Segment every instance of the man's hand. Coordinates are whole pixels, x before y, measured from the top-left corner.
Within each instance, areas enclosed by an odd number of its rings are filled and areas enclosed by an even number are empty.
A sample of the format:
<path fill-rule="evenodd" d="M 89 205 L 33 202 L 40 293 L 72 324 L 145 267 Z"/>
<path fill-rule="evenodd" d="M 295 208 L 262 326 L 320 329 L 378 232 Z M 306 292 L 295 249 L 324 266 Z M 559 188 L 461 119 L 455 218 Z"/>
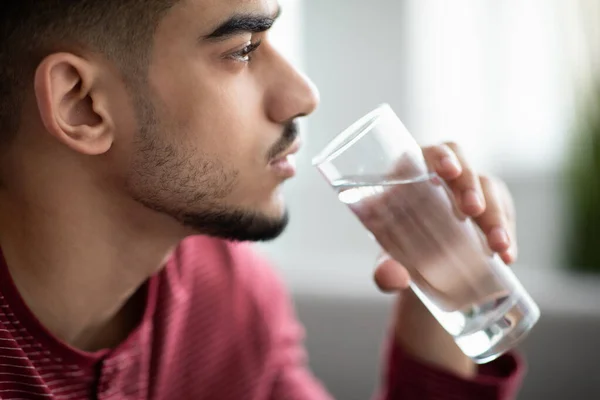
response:
<path fill-rule="evenodd" d="M 514 262 L 517 254 L 514 204 L 511 196 L 505 184 L 497 180 L 476 174 L 468 164 L 458 146 L 452 142 L 445 145 L 423 148 L 424 154 L 431 171 L 435 172 L 446 181 L 454 196 L 455 202 L 463 213 L 473 218 L 485 234 L 490 248 L 499 254 L 505 263 L 510 264 Z M 476 365 L 460 351 L 449 334 L 444 330 L 412 292 L 406 290 L 410 282 L 410 275 L 405 267 L 384 254 L 379 260 L 375 275 L 375 280 L 380 289 L 386 292 L 400 292 L 396 318 L 396 337 L 403 349 L 413 356 L 423 361 L 436 365 L 456 374 L 468 378 L 476 373 Z"/>

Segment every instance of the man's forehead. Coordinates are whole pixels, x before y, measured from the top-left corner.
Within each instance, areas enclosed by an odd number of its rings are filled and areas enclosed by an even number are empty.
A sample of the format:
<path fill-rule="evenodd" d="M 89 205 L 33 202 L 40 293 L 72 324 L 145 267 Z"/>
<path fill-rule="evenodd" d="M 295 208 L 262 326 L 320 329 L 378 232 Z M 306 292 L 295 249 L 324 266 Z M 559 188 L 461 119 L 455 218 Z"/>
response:
<path fill-rule="evenodd" d="M 224 20 L 238 14 L 253 14 L 271 16 L 277 14 L 279 7 L 278 0 L 185 0 L 186 6 L 193 8 L 197 17 L 201 19 L 203 23 L 210 24 L 218 24 Z"/>
<path fill-rule="evenodd" d="M 279 10 L 278 0 L 180 0 L 172 7 L 162 20 L 158 27 L 156 36 L 162 38 L 165 44 L 180 37 L 189 35 L 191 30 L 199 38 L 209 35 L 230 19 L 240 16 L 251 16 L 259 18 L 272 18 L 276 16 Z"/>

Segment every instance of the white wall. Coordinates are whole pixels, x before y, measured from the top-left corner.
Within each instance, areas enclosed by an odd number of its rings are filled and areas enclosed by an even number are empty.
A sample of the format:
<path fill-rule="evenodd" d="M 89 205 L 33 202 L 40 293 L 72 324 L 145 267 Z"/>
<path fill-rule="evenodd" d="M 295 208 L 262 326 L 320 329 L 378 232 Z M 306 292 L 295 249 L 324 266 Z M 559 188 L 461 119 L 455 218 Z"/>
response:
<path fill-rule="evenodd" d="M 485 170 L 515 174 L 557 171 L 562 164 L 568 123 L 569 103 L 565 57 L 561 41 L 565 22 L 558 6 L 563 0 L 489 0 L 473 2 L 468 0 L 407 0 L 412 35 L 409 44 L 410 73 L 413 78 L 410 92 L 411 100 L 417 104 L 416 128 L 429 142 L 451 137 L 461 142 L 476 165 Z"/>
<path fill-rule="evenodd" d="M 304 10 L 302 0 L 279 0 L 282 11 L 281 16 L 272 29 L 269 36 L 272 43 L 279 51 L 286 58 L 295 65 L 302 69 L 304 66 L 304 49 L 303 24 Z"/>

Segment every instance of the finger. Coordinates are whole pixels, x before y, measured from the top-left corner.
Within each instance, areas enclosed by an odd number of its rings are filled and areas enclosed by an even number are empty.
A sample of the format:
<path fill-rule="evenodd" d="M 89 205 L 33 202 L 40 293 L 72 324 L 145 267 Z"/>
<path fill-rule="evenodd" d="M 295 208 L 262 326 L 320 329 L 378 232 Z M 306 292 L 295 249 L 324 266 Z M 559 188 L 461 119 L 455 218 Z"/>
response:
<path fill-rule="evenodd" d="M 509 232 L 511 237 L 511 245 L 509 249 L 501 255 L 504 261 L 509 264 L 513 263 L 517 260 L 518 254 L 517 226 L 516 223 L 516 208 L 513 199 L 507 186 L 503 181 L 496 181 L 495 185 L 496 189 L 499 193 L 502 202 L 509 228 Z"/>
<path fill-rule="evenodd" d="M 410 283 L 410 276 L 407 270 L 400 264 L 386 255 L 378 260 L 378 264 L 375 272 L 374 279 L 377 285 L 381 291 L 389 293 L 404 290 L 408 288 Z"/>
<path fill-rule="evenodd" d="M 497 191 L 502 201 L 504 211 L 509 224 L 510 231 L 513 238 L 516 238 L 517 229 L 516 224 L 516 208 L 514 203 L 513 198 L 508 187 L 503 181 L 499 180 L 494 180 L 494 184 Z"/>
<path fill-rule="evenodd" d="M 445 145 L 425 147 L 422 150 L 427 163 L 434 172 L 444 180 L 453 180 L 459 177 L 462 172 L 462 166 L 454 151 L 449 146 Z"/>
<path fill-rule="evenodd" d="M 454 143 L 445 144 L 453 151 L 460 163 L 462 168 L 462 173 L 455 179 L 447 181 L 455 197 L 461 211 L 472 217 L 476 217 L 480 215 L 485 211 L 486 207 L 485 197 L 483 193 L 478 174 L 475 173 L 466 159 L 459 146 Z"/>
<path fill-rule="evenodd" d="M 494 181 L 487 177 L 481 177 L 480 182 L 485 198 L 486 204 L 486 208 L 483 214 L 474 219 L 486 236 L 490 248 L 499 254 L 505 262 L 512 263 L 512 257 L 510 251 L 513 240 L 507 213 L 505 209 L 505 202 Z"/>
<path fill-rule="evenodd" d="M 386 178 L 390 180 L 407 180 L 421 177 L 427 175 L 429 171 L 428 170 L 427 165 L 423 165 L 422 161 L 415 154 L 409 153 L 404 153 L 395 161 L 390 171 L 386 174 Z"/>
<path fill-rule="evenodd" d="M 382 194 L 363 200 L 360 204 L 351 206 L 352 209 L 363 224 L 373 235 L 380 246 L 389 253 L 398 255 L 402 254 L 398 244 L 397 237 L 392 234 L 390 227 L 395 225 L 396 217 L 392 214 L 390 209 L 386 205 L 384 200 L 385 196 Z"/>
<path fill-rule="evenodd" d="M 395 216 L 392 211 L 388 206 L 386 200 L 392 197 L 398 200 L 403 197 L 390 196 L 389 193 L 383 193 L 365 200 L 360 205 L 355 212 L 368 230 L 371 231 L 382 248 L 387 252 L 401 257 L 403 253 L 400 247 L 402 241 L 389 228 L 396 226 L 397 218 L 403 215 Z M 410 281 L 410 275 L 404 267 L 389 256 L 388 253 L 384 253 L 378 260 L 377 267 L 375 271 L 374 279 L 378 287 L 385 292 L 394 292 L 406 289 Z"/>

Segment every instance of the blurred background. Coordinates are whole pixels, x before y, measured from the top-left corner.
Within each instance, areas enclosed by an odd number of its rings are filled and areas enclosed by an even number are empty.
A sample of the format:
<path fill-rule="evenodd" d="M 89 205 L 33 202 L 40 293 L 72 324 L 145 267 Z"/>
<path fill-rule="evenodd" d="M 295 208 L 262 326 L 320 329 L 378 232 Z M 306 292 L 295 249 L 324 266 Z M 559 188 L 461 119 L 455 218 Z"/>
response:
<path fill-rule="evenodd" d="M 305 145 L 299 159 L 300 175 L 285 188 L 292 215 L 290 227 L 280 240 L 261 246 L 283 273 L 295 298 L 298 313 L 307 330 L 307 345 L 313 370 L 339 400 L 368 399 L 379 383 L 381 344 L 386 335 L 392 299 L 377 292 L 371 278 L 378 248 L 348 210 L 339 204 L 333 191 L 310 165 L 310 159 L 339 132 L 381 103 L 388 102 L 421 144 L 435 144 L 449 140 L 459 142 L 476 168 L 506 180 L 515 198 L 518 216 L 520 253 L 515 272 L 542 309 L 542 318 L 522 349 L 528 360 L 529 372 L 519 399 L 600 399 L 600 241 L 600 44 L 600 2 L 596 0 L 369 0 L 280 0 L 284 11 L 272 35 L 278 47 L 318 85 L 322 99 L 321 108 L 303 124 Z"/>

